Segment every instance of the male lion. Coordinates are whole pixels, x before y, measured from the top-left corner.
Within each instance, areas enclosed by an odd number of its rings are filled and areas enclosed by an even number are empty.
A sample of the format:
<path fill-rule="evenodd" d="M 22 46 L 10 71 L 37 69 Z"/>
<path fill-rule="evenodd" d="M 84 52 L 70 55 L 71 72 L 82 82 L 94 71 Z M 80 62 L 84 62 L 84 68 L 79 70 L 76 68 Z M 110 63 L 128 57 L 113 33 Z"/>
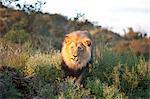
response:
<path fill-rule="evenodd" d="M 61 65 L 63 70 L 64 70 L 66 76 L 71 76 L 76 77 L 75 82 L 80 84 L 81 83 L 84 76 L 86 72 L 88 72 L 89 67 L 88 67 L 90 63 L 91 59 L 91 52 L 92 46 L 92 42 L 89 36 L 89 33 L 86 31 L 77 31 L 70 33 L 65 36 L 63 44 L 61 53 L 62 55 L 62 61 Z"/>

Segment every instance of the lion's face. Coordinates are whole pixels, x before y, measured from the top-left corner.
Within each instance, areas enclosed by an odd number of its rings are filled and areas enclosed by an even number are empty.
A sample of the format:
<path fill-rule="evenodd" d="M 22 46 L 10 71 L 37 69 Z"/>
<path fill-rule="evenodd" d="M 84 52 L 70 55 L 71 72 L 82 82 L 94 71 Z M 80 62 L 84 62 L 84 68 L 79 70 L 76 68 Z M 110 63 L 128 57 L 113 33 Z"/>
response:
<path fill-rule="evenodd" d="M 91 41 L 87 35 L 88 34 L 83 33 L 80 31 L 76 32 L 74 32 L 67 35 L 66 35 L 65 39 L 63 43 L 62 52 L 62 56 L 64 61 L 69 68 L 75 69 L 79 69 L 85 66 L 86 66 L 86 65 L 89 61 L 91 58 L 91 46 L 92 42 Z"/>

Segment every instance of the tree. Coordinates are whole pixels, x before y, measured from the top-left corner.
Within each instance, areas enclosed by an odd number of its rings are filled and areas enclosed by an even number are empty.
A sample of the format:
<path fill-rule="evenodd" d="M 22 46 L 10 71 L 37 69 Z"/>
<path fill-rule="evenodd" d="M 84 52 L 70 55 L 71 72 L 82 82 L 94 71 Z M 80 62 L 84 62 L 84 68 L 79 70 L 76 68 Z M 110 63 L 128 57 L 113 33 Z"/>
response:
<path fill-rule="evenodd" d="M 78 13 L 77 13 L 75 18 L 74 16 L 74 21 L 78 21 L 80 19 L 84 19 L 85 15 L 84 13 Z"/>
<path fill-rule="evenodd" d="M 31 4 L 25 4 L 27 3 L 21 4 L 19 1 L 21 0 L 2 0 L 0 3 L 1 4 L 7 6 L 7 7 L 16 8 L 20 10 L 22 10 L 29 13 L 32 12 L 41 12 L 41 10 L 43 6 L 44 4 L 45 6 L 46 2 L 41 0 L 37 0 L 35 3 Z"/>

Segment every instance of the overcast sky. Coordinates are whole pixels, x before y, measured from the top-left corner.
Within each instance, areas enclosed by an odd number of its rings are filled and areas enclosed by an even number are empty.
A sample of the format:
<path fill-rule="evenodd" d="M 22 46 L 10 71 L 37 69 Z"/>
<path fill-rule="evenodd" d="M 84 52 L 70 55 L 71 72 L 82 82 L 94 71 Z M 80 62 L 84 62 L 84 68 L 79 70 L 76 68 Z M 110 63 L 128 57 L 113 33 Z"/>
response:
<path fill-rule="evenodd" d="M 123 34 L 123 29 L 127 29 L 127 27 L 133 27 L 134 30 L 138 31 L 147 32 L 150 37 L 150 0 L 44 0 L 46 1 L 46 5 L 43 7 L 43 11 L 45 12 L 54 13 L 58 13 L 68 17 L 69 18 L 75 17 L 77 13 L 81 13 L 85 14 L 85 18 L 88 19 L 93 22 L 97 22 L 100 25 L 104 27 L 107 27 L 111 29 L 116 32 Z M 31 3 L 31 1 L 32 0 L 25 0 L 27 1 Z"/>

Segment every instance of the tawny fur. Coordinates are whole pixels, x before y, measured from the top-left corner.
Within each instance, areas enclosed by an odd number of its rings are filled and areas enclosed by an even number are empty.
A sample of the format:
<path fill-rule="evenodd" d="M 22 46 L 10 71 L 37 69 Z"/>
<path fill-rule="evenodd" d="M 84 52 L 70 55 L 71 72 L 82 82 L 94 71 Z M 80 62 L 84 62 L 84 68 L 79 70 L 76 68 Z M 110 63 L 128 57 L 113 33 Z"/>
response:
<path fill-rule="evenodd" d="M 89 61 L 90 61 L 91 57 L 91 46 L 92 42 L 87 31 L 76 31 L 74 32 L 73 32 L 69 34 L 67 34 L 64 40 L 61 55 L 62 53 L 62 58 L 65 63 L 68 67 L 69 68 L 73 70 L 76 70 L 81 69 L 86 66 Z"/>

